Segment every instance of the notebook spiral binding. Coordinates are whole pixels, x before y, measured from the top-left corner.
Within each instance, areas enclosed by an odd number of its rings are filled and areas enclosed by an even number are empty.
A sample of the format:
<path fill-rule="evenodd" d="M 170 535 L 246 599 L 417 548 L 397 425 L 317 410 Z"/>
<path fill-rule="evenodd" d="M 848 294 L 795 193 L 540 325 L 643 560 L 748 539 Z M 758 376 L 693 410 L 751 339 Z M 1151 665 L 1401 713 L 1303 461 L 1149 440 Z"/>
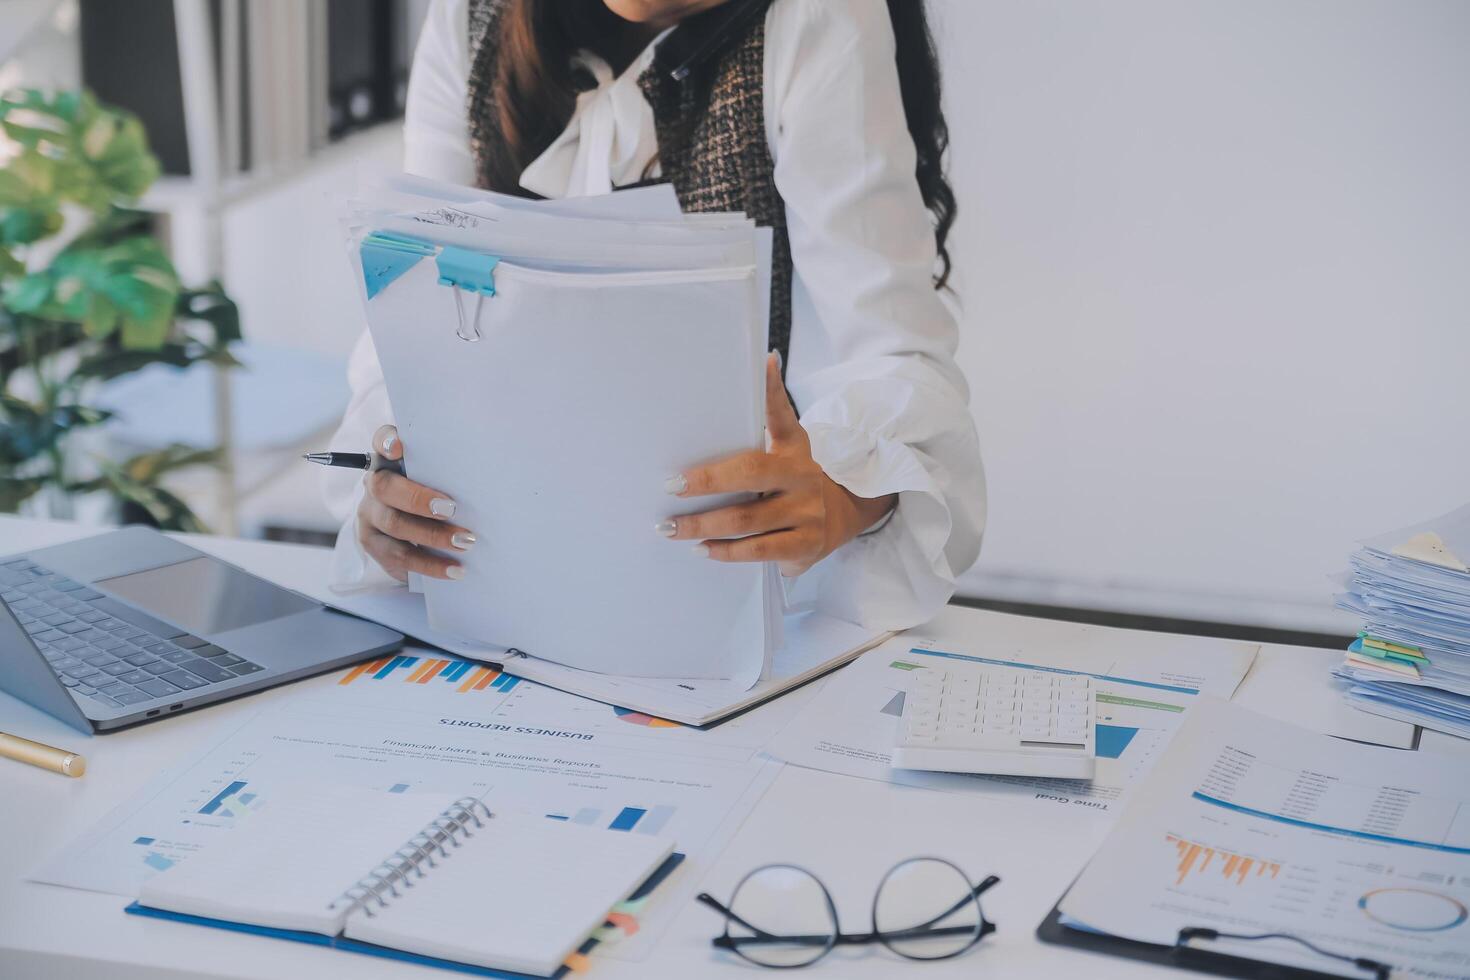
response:
<path fill-rule="evenodd" d="M 474 831 L 485 827 L 485 821 L 495 816 L 480 799 L 466 796 L 456 800 L 420 832 L 411 838 L 345 891 L 327 907 L 332 911 L 345 906 L 347 915 L 360 908 L 369 918 L 375 915 L 374 909 L 386 909 L 389 899 L 399 897 L 399 885 L 406 889 L 413 887 L 413 880 L 425 877 L 425 864 L 430 868 L 436 867 L 435 854 L 441 859 L 448 858 L 452 850 L 461 846 L 461 838 L 474 837 Z"/>

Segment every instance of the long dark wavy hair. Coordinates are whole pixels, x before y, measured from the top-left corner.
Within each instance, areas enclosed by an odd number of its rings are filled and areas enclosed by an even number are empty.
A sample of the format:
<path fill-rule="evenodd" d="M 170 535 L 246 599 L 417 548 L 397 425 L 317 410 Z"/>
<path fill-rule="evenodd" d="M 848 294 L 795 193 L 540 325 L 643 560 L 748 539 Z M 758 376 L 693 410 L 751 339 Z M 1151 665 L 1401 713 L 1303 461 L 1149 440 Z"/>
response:
<path fill-rule="evenodd" d="M 587 84 L 573 69 L 572 56 L 579 50 L 591 50 L 618 68 L 633 55 L 638 29 L 612 13 L 602 0 L 505 0 L 496 77 L 491 88 L 502 139 L 485 148 L 484 186 L 498 192 L 525 195 L 518 182 L 523 171 L 563 131 L 574 109 L 578 92 Z M 950 134 L 941 108 L 941 74 L 923 0 L 886 0 L 896 41 L 896 59 L 907 126 L 917 152 L 916 177 L 924 204 L 932 215 L 940 267 L 935 276 L 936 289 L 947 285 L 952 265 L 946 243 L 956 215 L 956 199 L 943 167 Z M 686 19 L 679 30 L 696 32 L 719 16 L 725 5 Z"/>

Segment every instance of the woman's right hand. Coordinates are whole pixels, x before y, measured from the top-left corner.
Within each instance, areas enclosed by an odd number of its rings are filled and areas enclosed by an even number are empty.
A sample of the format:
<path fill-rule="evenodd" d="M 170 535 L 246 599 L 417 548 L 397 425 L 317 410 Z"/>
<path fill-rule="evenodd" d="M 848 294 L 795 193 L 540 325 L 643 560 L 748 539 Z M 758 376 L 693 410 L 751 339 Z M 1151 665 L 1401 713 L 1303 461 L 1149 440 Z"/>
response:
<path fill-rule="evenodd" d="M 456 504 L 449 496 L 387 469 L 367 473 L 364 479 L 365 493 L 358 508 L 356 526 L 359 541 L 365 552 L 396 580 L 405 581 L 410 572 L 441 579 L 461 579 L 464 573 L 459 562 L 436 554 L 430 550 L 465 552 L 476 543 L 476 536 L 467 529 L 448 523 L 455 513 Z M 395 426 L 387 425 L 379 428 L 372 439 L 375 452 L 387 459 L 400 460 L 404 453 Z"/>

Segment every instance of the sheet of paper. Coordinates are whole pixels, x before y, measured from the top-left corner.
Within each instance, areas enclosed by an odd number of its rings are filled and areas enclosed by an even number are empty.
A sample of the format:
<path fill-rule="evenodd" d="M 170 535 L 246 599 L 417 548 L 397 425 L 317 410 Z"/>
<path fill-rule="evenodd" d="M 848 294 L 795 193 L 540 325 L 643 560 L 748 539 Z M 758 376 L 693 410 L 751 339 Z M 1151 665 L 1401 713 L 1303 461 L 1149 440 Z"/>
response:
<path fill-rule="evenodd" d="M 363 664 L 335 675 L 332 683 L 306 693 L 294 703 L 301 712 L 350 713 L 369 718 L 389 713 L 404 719 L 415 718 L 426 725 L 466 721 L 466 711 L 473 707 L 473 719 L 490 731 L 569 730 L 594 736 L 601 744 L 673 757 L 741 764 L 757 758 L 766 744 L 817 694 L 814 687 L 805 687 L 707 729 L 690 727 L 640 712 L 570 695 L 485 665 L 417 648 Z"/>
<path fill-rule="evenodd" d="M 408 664 L 392 657 L 375 671 L 346 670 L 326 690 L 256 717 L 172 773 L 163 775 L 38 869 L 34 880 L 134 897 L 148 877 L 209 847 L 227 846 L 232 829 L 307 779 L 340 784 L 391 794 L 481 795 L 494 806 L 619 831 L 667 835 L 688 858 L 640 918 L 640 932 L 604 953 L 619 958 L 640 959 L 671 920 L 687 905 L 700 880 L 781 767 L 759 755 L 759 744 L 783 718 L 753 718 L 708 732 L 693 731 L 556 692 L 476 664 L 432 666 L 428 657 Z"/>
<path fill-rule="evenodd" d="M 1174 742 L 1142 785 L 1091 863 L 1061 904 L 1069 919 L 1114 935 L 1172 946 L 1180 928 L 1200 925 L 1237 933 L 1283 932 L 1302 937 L 1331 951 L 1385 962 L 1414 976 L 1444 978 L 1470 975 L 1470 785 L 1463 768 L 1434 757 L 1342 742 L 1209 698 L 1192 709 Z M 1329 964 L 1289 944 L 1250 943 L 1239 946 L 1240 953 L 1319 969 Z"/>
<path fill-rule="evenodd" d="M 1413 749 L 1418 729 L 1413 725 L 1360 711 L 1344 701 L 1340 685 L 1322 680 L 1342 658 L 1339 650 L 1302 648 L 1290 651 L 1289 655 L 1258 658 L 1235 695 L 1238 700 L 1279 717 L 1290 717 L 1300 727 L 1323 734 L 1401 749 Z"/>
<path fill-rule="evenodd" d="M 317 576 L 303 573 L 299 580 L 279 581 L 346 612 L 366 618 L 462 656 L 507 665 L 512 672 L 582 696 L 693 724 L 704 724 L 785 690 L 808 674 L 840 661 L 844 655 L 862 651 L 887 636 L 835 618 L 806 613 L 792 613 L 783 618 L 782 644 L 772 659 L 771 677 L 748 688 L 731 681 L 678 678 L 627 677 L 581 670 L 519 656 L 509 656 L 504 647 L 472 642 L 437 631 L 429 626 L 423 597 L 402 588 L 336 594 L 325 588 Z"/>
<path fill-rule="evenodd" d="M 901 635 L 868 653 L 828 681 L 810 706 L 768 746 L 767 752 L 786 762 L 836 773 L 958 793 L 975 793 L 1099 813 L 1112 812 L 1127 789 L 1148 771 L 1202 691 L 1229 696 L 1249 668 L 1257 646 L 1205 638 L 1128 632 L 1056 623 L 1071 640 L 1045 650 L 959 649 L 942 639 Z M 908 683 L 913 672 L 957 660 L 1090 674 L 1097 693 L 1097 769 L 1093 780 L 1064 780 L 1017 776 L 984 776 L 891 769 L 891 750 Z"/>
<path fill-rule="evenodd" d="M 673 183 L 663 183 L 621 190 L 611 194 L 541 201 L 438 181 L 405 173 L 383 178 L 381 185 L 398 193 L 442 201 L 492 204 L 502 208 L 533 210 L 543 214 L 552 213 L 578 217 L 599 217 L 611 220 L 679 220 L 683 215 Z M 363 186 L 373 183 L 365 179 L 358 182 Z"/>
<path fill-rule="evenodd" d="M 669 678 L 628 677 L 582 671 L 528 657 L 506 660 L 507 669 L 565 690 L 614 704 L 635 705 L 650 713 L 698 725 L 771 697 L 856 655 L 886 636 L 826 615 L 799 613 L 785 616 L 782 645 L 773 658 L 769 677 L 748 688 L 734 681 Z"/>
<path fill-rule="evenodd" d="M 734 501 L 720 496 L 691 503 L 671 498 L 662 487 L 666 477 L 705 460 L 759 447 L 762 437 L 754 399 L 764 390 L 748 361 L 756 307 L 754 267 L 611 275 L 555 273 L 499 262 L 494 296 L 468 299 L 440 282 L 435 262 L 426 258 L 401 275 L 368 303 L 369 321 L 405 446 L 408 473 L 457 500 L 456 521 L 475 530 L 481 544 L 463 557 L 463 581 L 423 583 L 431 624 L 443 631 L 521 648 L 542 659 L 611 674 L 731 679 L 748 688 L 767 670 L 767 608 L 763 566 L 710 563 L 654 534 L 655 524 L 670 516 Z M 468 343 L 456 332 L 456 301 L 478 326 L 479 342 Z M 580 596 L 576 615 L 567 615 L 567 595 Z"/>

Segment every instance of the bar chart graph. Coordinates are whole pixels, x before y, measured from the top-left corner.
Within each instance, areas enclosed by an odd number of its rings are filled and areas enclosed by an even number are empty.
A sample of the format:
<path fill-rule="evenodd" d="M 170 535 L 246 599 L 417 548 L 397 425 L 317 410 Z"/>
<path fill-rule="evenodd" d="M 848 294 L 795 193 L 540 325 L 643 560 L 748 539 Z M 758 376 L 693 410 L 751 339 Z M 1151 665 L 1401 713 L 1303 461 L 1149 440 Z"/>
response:
<path fill-rule="evenodd" d="M 161 849 L 154 847 L 157 839 L 147 836 L 140 836 L 134 839 L 133 843 L 146 848 L 142 861 L 145 866 L 153 871 L 163 871 L 171 867 L 177 862 L 163 853 Z"/>
<path fill-rule="evenodd" d="M 360 664 L 346 671 L 338 682 L 339 687 L 369 681 L 395 681 L 399 683 L 425 685 L 435 682 L 451 685 L 456 693 L 464 694 L 487 690 L 508 693 L 523 681 L 519 678 L 502 672 L 499 667 L 456 658 L 424 658 L 408 655 L 395 655 Z"/>
<path fill-rule="evenodd" d="M 1095 727 L 1095 753 L 1098 758 L 1120 759 L 1131 742 L 1138 735 L 1140 728 L 1133 726 L 1125 726 L 1097 723 Z"/>
<path fill-rule="evenodd" d="M 1250 879 L 1276 879 L 1281 869 L 1280 863 L 1221 849 L 1173 835 L 1166 835 L 1166 840 L 1177 848 L 1178 858 L 1176 885 L 1182 885 L 1193 875 L 1217 874 L 1239 886 L 1243 885 Z"/>
<path fill-rule="evenodd" d="M 195 812 L 201 815 L 210 816 L 237 817 L 246 812 L 257 799 L 257 793 L 244 791 L 249 784 L 243 780 L 236 780 L 229 783 Z"/>
<path fill-rule="evenodd" d="M 661 832 L 677 811 L 676 807 L 668 805 L 640 806 L 628 805 L 620 808 L 608 819 L 604 810 L 592 807 L 579 808 L 571 812 L 545 814 L 548 819 L 569 822 L 585 826 L 602 827 L 611 830 L 655 835 Z"/>

